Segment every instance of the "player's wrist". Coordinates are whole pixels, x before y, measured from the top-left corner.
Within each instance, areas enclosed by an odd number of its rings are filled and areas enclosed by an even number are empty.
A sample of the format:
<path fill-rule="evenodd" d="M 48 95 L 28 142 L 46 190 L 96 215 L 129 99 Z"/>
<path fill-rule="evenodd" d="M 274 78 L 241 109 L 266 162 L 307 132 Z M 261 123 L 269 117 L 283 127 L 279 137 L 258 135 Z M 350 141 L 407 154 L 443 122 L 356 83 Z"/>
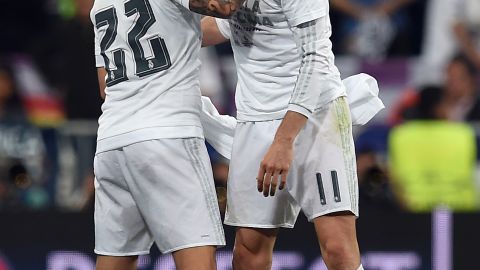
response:
<path fill-rule="evenodd" d="M 274 143 L 276 143 L 284 145 L 293 145 L 293 143 L 295 139 L 296 136 L 285 134 L 277 134 L 274 139 Z"/>

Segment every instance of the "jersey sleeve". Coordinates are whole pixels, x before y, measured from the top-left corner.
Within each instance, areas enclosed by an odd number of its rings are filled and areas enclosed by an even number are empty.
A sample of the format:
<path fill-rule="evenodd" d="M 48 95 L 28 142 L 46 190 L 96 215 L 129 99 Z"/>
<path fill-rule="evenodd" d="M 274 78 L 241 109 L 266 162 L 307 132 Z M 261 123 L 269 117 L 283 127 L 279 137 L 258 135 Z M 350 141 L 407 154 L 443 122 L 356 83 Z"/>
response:
<path fill-rule="evenodd" d="M 105 63 L 104 59 L 101 54 L 100 43 L 100 42 L 97 36 L 98 36 L 97 30 L 96 32 L 95 30 L 94 48 L 95 60 L 96 66 L 97 68 L 101 67 L 105 67 Z"/>
<path fill-rule="evenodd" d="M 218 28 L 221 34 L 227 39 L 231 39 L 231 32 L 230 25 L 227 19 L 225 19 L 215 18 L 217 25 Z"/>
<path fill-rule="evenodd" d="M 281 0 L 282 9 L 291 27 L 297 26 L 303 23 L 318 19 L 319 18 L 326 15 L 328 12 L 329 7 L 328 4 L 328 0 Z"/>
<path fill-rule="evenodd" d="M 91 13 L 91 19 L 92 23 L 94 26 L 94 51 L 96 67 L 105 67 L 105 63 L 104 59 L 101 54 L 100 42 L 101 38 L 100 39 L 99 34 L 95 26 L 96 23 L 93 15 Z"/>
<path fill-rule="evenodd" d="M 467 19 L 466 1 L 464 0 L 453 0 L 455 1 L 451 1 L 453 7 L 451 11 L 443 11 L 446 12 L 450 12 L 453 19 L 454 18 L 455 18 L 455 22 L 458 23 L 462 23 L 466 21 Z"/>
<path fill-rule="evenodd" d="M 322 107 L 329 101 L 328 96 L 332 93 L 344 93 L 344 87 L 340 79 L 340 75 L 334 63 L 334 57 L 332 49 L 332 44 L 329 38 L 331 34 L 329 16 L 324 17 L 308 22 L 292 28 L 295 40 L 302 59 L 299 72 L 293 94 L 289 102 L 288 110 L 297 112 L 308 117 L 314 110 Z"/>

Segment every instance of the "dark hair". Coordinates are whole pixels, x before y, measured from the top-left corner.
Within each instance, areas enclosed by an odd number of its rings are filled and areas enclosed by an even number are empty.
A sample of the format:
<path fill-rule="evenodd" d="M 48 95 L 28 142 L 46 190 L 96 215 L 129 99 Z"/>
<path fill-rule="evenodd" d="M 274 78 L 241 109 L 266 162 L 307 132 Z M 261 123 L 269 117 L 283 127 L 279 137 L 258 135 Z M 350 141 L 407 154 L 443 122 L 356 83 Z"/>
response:
<path fill-rule="evenodd" d="M 443 88 L 439 86 L 433 85 L 429 85 L 422 88 L 419 93 L 419 101 L 417 107 L 416 114 L 417 112 L 417 118 L 422 119 L 436 119 L 438 118 L 435 112 L 435 110 L 442 101 L 444 92 Z"/>

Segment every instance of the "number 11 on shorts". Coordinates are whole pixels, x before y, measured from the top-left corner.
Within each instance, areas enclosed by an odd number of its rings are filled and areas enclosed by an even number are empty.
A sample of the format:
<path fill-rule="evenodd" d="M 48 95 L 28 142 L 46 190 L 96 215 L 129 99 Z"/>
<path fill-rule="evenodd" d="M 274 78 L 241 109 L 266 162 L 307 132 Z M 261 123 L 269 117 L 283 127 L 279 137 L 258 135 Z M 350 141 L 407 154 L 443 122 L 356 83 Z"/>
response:
<path fill-rule="evenodd" d="M 334 199 L 335 202 L 341 202 L 340 190 L 338 180 L 338 176 L 337 171 L 334 170 L 330 172 L 331 176 L 332 184 Z M 320 203 L 325 206 L 327 202 L 324 187 L 321 173 L 317 173 L 316 176 L 317 184 L 320 197 Z"/>

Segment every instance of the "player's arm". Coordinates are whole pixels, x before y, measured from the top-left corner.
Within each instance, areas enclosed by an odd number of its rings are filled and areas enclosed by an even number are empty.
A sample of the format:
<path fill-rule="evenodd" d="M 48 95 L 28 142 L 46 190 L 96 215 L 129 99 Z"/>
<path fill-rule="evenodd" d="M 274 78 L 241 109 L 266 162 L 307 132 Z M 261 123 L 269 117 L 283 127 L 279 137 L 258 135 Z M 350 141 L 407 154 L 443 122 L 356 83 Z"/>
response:
<path fill-rule="evenodd" d="M 106 83 L 105 78 L 107 73 L 105 68 L 103 67 L 98 67 L 97 69 L 98 81 L 99 85 L 100 95 L 102 98 L 103 99 L 105 99 L 105 93 Z"/>
<path fill-rule="evenodd" d="M 205 15 L 222 18 L 228 18 L 234 14 L 241 6 L 245 0 L 189 0 L 189 9 L 194 12 Z"/>
<path fill-rule="evenodd" d="M 291 98 L 289 102 L 288 110 L 295 111 L 308 117 L 314 110 L 325 104 L 320 104 L 322 92 L 323 93 L 337 87 L 344 87 L 339 81 L 340 80 L 338 72 L 333 70 L 334 66 L 334 58 L 332 50 L 332 44 L 330 40 L 330 24 L 327 17 L 320 17 L 320 18 L 303 23 L 293 27 L 292 29 L 297 46 L 301 56 L 301 61 L 299 73 L 295 87 Z"/>
<path fill-rule="evenodd" d="M 208 17 L 204 17 L 201 21 L 201 27 L 203 36 L 202 41 L 202 47 L 205 47 L 219 44 L 227 41 L 228 39 L 220 30 L 216 19 L 212 17 L 206 16 Z"/>
<path fill-rule="evenodd" d="M 257 187 L 259 192 L 263 192 L 264 196 L 274 195 L 277 185 L 279 176 L 281 179 L 279 186 L 280 190 L 285 186 L 288 170 L 293 158 L 293 144 L 296 137 L 306 123 L 308 117 L 315 109 L 320 107 L 319 101 L 322 92 L 336 86 L 331 83 L 336 74 L 332 74 L 331 68 L 333 64 L 333 55 L 331 48 L 329 22 L 327 17 L 323 16 L 291 27 L 302 59 L 300 71 L 294 91 L 290 100 L 287 113 L 276 133 L 274 140 L 261 163 L 257 179 Z"/>
<path fill-rule="evenodd" d="M 288 111 L 278 128 L 272 144 L 261 162 L 259 171 L 257 177 L 257 188 L 259 192 L 262 192 L 265 197 L 269 196 L 274 196 L 275 194 L 279 179 L 280 177 L 279 189 L 282 190 L 285 186 L 289 169 L 293 159 L 293 144 L 298 134 L 306 123 L 308 118 L 304 115 L 293 111 Z"/>

